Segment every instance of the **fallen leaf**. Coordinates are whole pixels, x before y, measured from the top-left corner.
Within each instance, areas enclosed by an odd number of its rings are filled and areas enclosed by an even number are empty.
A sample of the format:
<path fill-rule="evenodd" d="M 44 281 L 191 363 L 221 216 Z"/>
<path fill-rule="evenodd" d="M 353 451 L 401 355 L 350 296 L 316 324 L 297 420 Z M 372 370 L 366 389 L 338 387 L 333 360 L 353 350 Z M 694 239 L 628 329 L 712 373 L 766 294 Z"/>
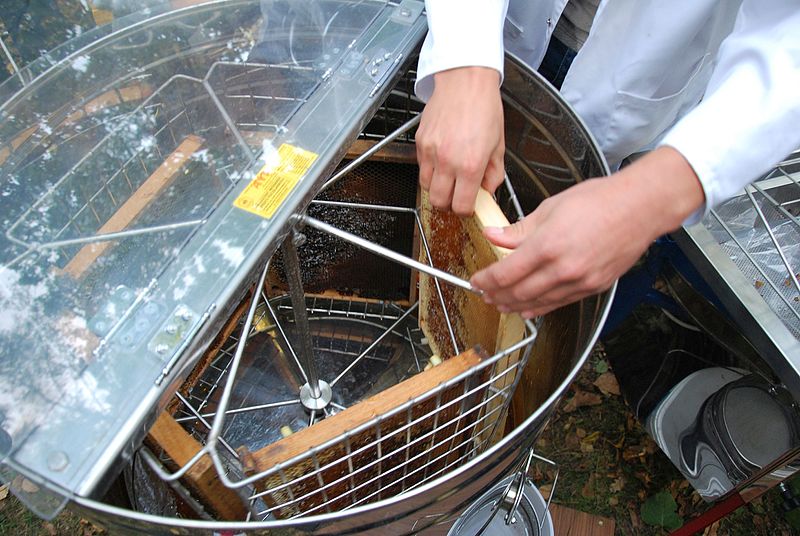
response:
<path fill-rule="evenodd" d="M 707 527 L 703 533 L 703 536 L 717 536 L 720 523 L 721 522 L 717 521 Z"/>
<path fill-rule="evenodd" d="M 568 434 L 565 438 L 564 443 L 565 447 L 570 450 L 575 450 L 579 448 L 581 443 L 580 438 L 575 434 Z"/>
<path fill-rule="evenodd" d="M 586 454 L 594 452 L 594 448 L 592 444 L 581 441 L 580 446 L 580 450 L 582 453 L 586 453 Z"/>
<path fill-rule="evenodd" d="M 618 505 L 619 504 L 619 500 L 615 497 L 611 496 L 613 497 L 610 497 L 608 502 L 609 504 L 609 506 L 614 507 Z"/>
<path fill-rule="evenodd" d="M 581 493 L 583 497 L 589 499 L 595 497 L 595 476 L 592 472 L 587 480 L 582 489 Z"/>
<path fill-rule="evenodd" d="M 5 484 L 0 486 L 0 501 L 1 501 L 7 498 L 9 493 L 7 484 Z"/>
<path fill-rule="evenodd" d="M 605 372 L 598 377 L 595 381 L 594 384 L 603 394 L 619 396 L 620 394 L 620 389 L 619 384 L 615 376 L 612 372 Z"/>
<path fill-rule="evenodd" d="M 58 534 L 56 527 L 51 523 L 47 522 L 42 524 L 42 526 L 45 530 L 50 536 L 57 536 L 57 532 Z"/>
<path fill-rule="evenodd" d="M 609 365 L 607 361 L 603 359 L 597 361 L 594 368 L 595 372 L 599 374 L 603 374 L 609 371 Z"/>
<path fill-rule="evenodd" d="M 574 396 L 563 406 L 563 412 L 570 413 L 581 407 L 598 405 L 602 404 L 602 398 L 597 394 L 580 390 L 576 390 Z"/>
<path fill-rule="evenodd" d="M 677 504 L 671 494 L 666 491 L 662 491 L 650 497 L 642 504 L 640 513 L 642 521 L 651 526 L 659 526 L 671 530 L 675 530 L 679 528 L 683 525 L 683 520 L 677 513 Z"/>
<path fill-rule="evenodd" d="M 612 482 L 610 486 L 610 491 L 614 493 L 617 493 L 621 491 L 624 487 L 625 482 L 624 478 L 621 476 L 612 481 Z"/>

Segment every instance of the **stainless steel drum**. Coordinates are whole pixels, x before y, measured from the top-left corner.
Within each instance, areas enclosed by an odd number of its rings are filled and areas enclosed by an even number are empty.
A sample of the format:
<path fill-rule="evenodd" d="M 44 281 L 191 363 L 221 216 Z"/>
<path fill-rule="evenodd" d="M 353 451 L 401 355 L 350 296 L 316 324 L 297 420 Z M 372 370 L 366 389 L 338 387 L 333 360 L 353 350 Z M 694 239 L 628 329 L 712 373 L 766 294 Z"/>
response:
<path fill-rule="evenodd" d="M 486 339 L 462 331 L 464 303 L 481 303 L 468 283 L 469 269 L 454 270 L 438 261 L 444 243 L 431 241 L 434 226 L 461 223 L 431 223 L 417 196 L 413 133 L 423 105 L 413 96 L 414 55 L 427 26 L 421 1 L 324 0 L 319 2 L 221 0 L 155 7 L 82 39 L 61 59 L 16 80 L 12 96 L 0 107 L 0 310 L 0 476 L 38 514 L 51 517 L 66 505 L 115 533 L 214 533 L 247 531 L 275 534 L 446 533 L 470 504 L 503 481 L 522 481 L 535 439 L 590 352 L 605 319 L 613 292 L 595 296 L 519 326 L 513 337 L 496 330 Z M 503 94 L 506 122 L 506 183 L 495 194 L 500 211 L 511 221 L 578 181 L 608 174 L 606 163 L 584 126 L 553 88 L 515 58 L 507 58 Z M 127 488 L 122 506 L 106 491 L 115 479 Z M 472 324 L 510 321 L 490 308 Z M 357 407 L 370 417 L 341 426 Z M 327 426 L 325 440 L 306 441 Z"/>

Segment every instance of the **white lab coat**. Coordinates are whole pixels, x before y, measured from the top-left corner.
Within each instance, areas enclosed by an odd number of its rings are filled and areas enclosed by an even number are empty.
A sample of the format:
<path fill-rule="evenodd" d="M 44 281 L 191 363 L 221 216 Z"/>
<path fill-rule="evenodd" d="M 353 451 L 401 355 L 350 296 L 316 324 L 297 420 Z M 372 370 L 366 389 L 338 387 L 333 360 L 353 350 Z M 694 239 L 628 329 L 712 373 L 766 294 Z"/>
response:
<path fill-rule="evenodd" d="M 606 0 L 602 1 L 587 41 L 579 52 L 562 86 L 562 93 L 590 128 L 613 168 L 627 155 L 660 145 L 670 145 L 682 153 L 692 165 L 704 189 L 706 205 L 686 222 L 694 222 L 707 210 L 738 193 L 748 183 L 756 179 L 800 145 L 800 5 L 794 0 Z M 419 61 L 417 95 L 426 100 L 433 91 L 432 73 L 469 64 L 492 67 L 502 72 L 503 36 L 506 48 L 531 65 L 538 66 L 565 2 L 561 0 L 511 0 L 503 32 L 502 18 L 507 9 L 504 0 L 426 0 L 430 28 Z"/>

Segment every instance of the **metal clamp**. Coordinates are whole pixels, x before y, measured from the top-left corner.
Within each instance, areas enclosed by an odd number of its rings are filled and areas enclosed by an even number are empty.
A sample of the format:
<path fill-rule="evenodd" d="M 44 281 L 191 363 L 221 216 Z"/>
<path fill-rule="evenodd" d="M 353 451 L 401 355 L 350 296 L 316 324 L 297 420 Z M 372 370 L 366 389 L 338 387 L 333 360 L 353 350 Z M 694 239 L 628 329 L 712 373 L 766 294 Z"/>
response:
<path fill-rule="evenodd" d="M 549 511 L 550 505 L 557 485 L 559 473 L 558 465 L 552 461 L 536 454 L 532 446 L 522 467 L 517 471 L 509 482 L 500 498 L 493 507 L 491 514 L 478 534 L 482 534 L 484 530 L 488 527 L 501 508 L 508 509 L 504 518 L 506 526 L 516 522 L 516 515 L 524 493 L 524 488 L 528 480 L 531 480 L 528 473 L 534 459 L 552 466 L 556 469 L 551 490 L 546 501 L 545 510 L 545 514 Z M 538 528 L 541 533 L 547 515 L 542 515 L 538 522 Z"/>

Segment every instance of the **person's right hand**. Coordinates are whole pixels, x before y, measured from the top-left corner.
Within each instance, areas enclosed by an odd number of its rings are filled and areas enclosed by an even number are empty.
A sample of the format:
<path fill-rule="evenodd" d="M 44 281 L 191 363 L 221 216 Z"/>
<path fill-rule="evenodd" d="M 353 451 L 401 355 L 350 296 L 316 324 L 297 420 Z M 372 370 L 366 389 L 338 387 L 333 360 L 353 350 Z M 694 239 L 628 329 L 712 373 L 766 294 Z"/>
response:
<path fill-rule="evenodd" d="M 417 157 L 419 162 L 421 187 L 428 191 L 431 204 L 440 210 L 451 210 L 458 215 L 467 216 L 473 214 L 476 197 L 480 186 L 493 193 L 504 180 L 504 138 L 503 111 L 499 88 L 499 73 L 494 69 L 483 67 L 463 67 L 440 72 L 434 75 L 435 84 L 433 93 L 423 112 L 416 138 Z"/>

